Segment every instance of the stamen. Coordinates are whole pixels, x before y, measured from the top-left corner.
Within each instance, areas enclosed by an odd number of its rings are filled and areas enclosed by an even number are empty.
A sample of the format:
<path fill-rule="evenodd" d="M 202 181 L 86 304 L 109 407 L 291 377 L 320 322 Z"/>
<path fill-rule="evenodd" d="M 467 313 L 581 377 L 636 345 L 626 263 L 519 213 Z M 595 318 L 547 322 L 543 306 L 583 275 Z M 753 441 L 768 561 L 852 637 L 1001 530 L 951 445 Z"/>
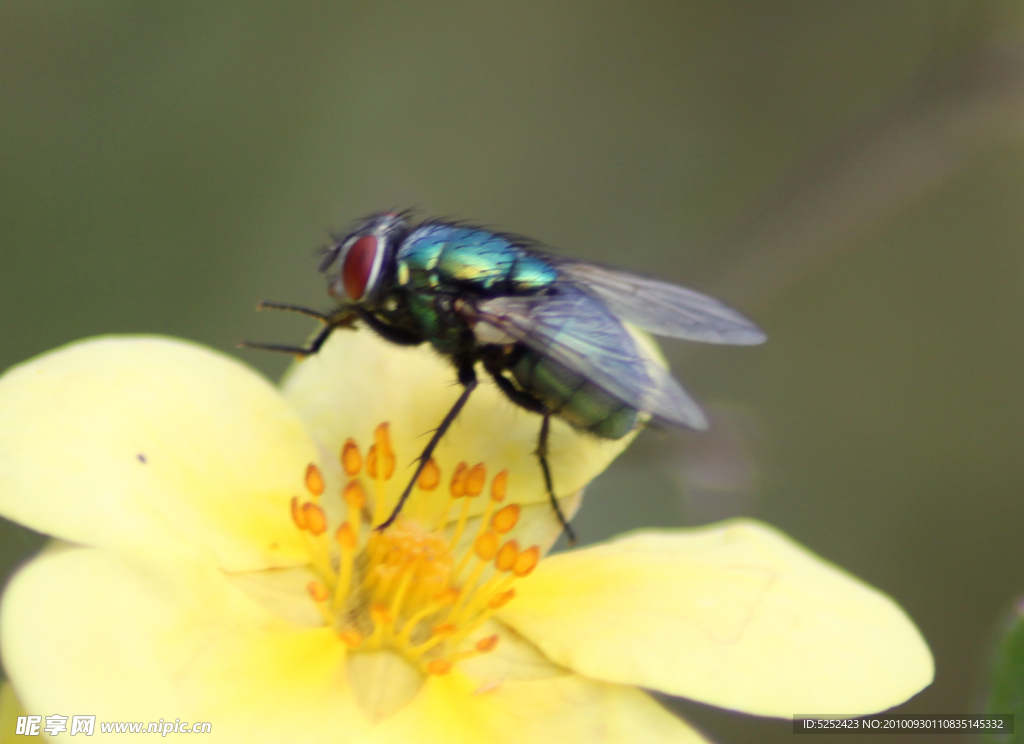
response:
<path fill-rule="evenodd" d="M 362 459 L 357 445 L 354 439 L 350 438 L 343 445 L 340 457 L 344 472 L 347 477 L 353 478 L 359 474 L 362 464 Z"/>
<path fill-rule="evenodd" d="M 299 503 L 298 497 L 293 496 L 290 503 L 292 520 L 300 530 L 305 530 L 306 526 L 303 512 Z"/>
<path fill-rule="evenodd" d="M 479 640 L 475 643 L 473 649 L 454 654 L 450 659 L 454 662 L 460 661 L 493 651 L 499 640 L 499 636 L 495 634 Z"/>
<path fill-rule="evenodd" d="M 331 607 L 336 611 L 342 608 L 350 591 L 355 553 L 357 545 L 357 537 L 348 521 L 339 526 L 335 536 L 341 550 L 338 583 L 337 581 Z"/>
<path fill-rule="evenodd" d="M 378 647 L 384 635 L 387 626 L 391 625 L 392 619 L 387 608 L 381 605 L 373 605 L 370 609 L 370 617 L 374 624 L 374 629 L 372 634 L 368 641 L 368 645 L 372 648 Z"/>
<path fill-rule="evenodd" d="M 354 439 L 347 439 L 338 454 L 345 481 L 340 490 L 344 518 L 329 537 L 328 510 L 318 504 L 327 487 L 324 475 L 314 462 L 307 467 L 303 478 L 307 494 L 290 499 L 291 518 L 309 544 L 312 567 L 319 577 L 305 587 L 327 625 L 336 631 L 340 641 L 354 654 L 386 648 L 400 653 L 423 674 L 446 675 L 458 661 L 493 651 L 500 639 L 496 633 L 472 642 L 468 639 L 516 595 L 512 583 L 535 568 L 540 554 L 537 545 L 522 551 L 516 539 L 505 539 L 521 521 L 520 504 L 501 505 L 507 494 L 509 473 L 505 469 L 492 476 L 487 503 L 474 509 L 472 500 L 485 492 L 488 470 L 485 463 L 458 463 L 449 479 L 449 499 L 437 519 L 438 497 L 426 495 L 437 490 L 443 479 L 437 461 L 429 459 L 418 477 L 411 506 L 385 532 L 366 531 L 368 525 L 381 524 L 397 495 L 391 488 L 397 462 L 387 422 L 375 427 L 372 445 L 364 453 Z M 452 505 L 461 498 L 463 504 L 453 525 L 448 519 Z M 470 512 L 475 512 L 474 535 L 470 541 L 466 533 Z M 368 513 L 368 493 L 373 493 L 373 516 Z M 366 477 L 373 478 L 373 492 L 367 490 Z"/>
<path fill-rule="evenodd" d="M 314 580 L 309 582 L 306 587 L 309 595 L 314 601 L 326 625 L 330 627 L 334 625 L 335 617 L 327 607 L 326 602 L 330 595 L 328 589 L 323 583 Z"/>
<path fill-rule="evenodd" d="M 519 554 L 518 543 L 515 539 L 505 542 L 498 552 L 495 564 L 496 568 L 502 572 L 507 572 L 512 569 Z"/>
<path fill-rule="evenodd" d="M 306 502 L 301 509 L 303 522 L 307 531 L 314 536 L 318 536 L 324 533 L 327 527 L 327 521 L 326 516 L 322 508 L 311 502 Z"/>
<path fill-rule="evenodd" d="M 340 638 L 350 650 L 354 650 L 360 647 L 364 640 L 363 636 L 357 630 L 349 629 L 339 633 Z"/>
<path fill-rule="evenodd" d="M 467 463 L 463 461 L 458 463 L 452 477 L 450 487 L 451 494 L 453 498 L 462 498 L 466 493 L 466 483 L 469 471 Z"/>
<path fill-rule="evenodd" d="M 310 581 L 307 585 L 307 591 L 313 600 L 318 603 L 325 602 L 329 595 L 326 587 L 321 582 L 315 581 Z"/>
<path fill-rule="evenodd" d="M 450 484 L 450 493 L 452 500 L 461 499 L 466 495 L 466 482 L 468 478 L 468 465 L 463 461 L 457 465 Z M 459 544 L 467 522 L 471 503 L 468 499 L 464 499 L 461 510 L 451 542 L 451 549 L 454 550 Z"/>
<path fill-rule="evenodd" d="M 471 468 L 466 475 L 465 487 L 466 495 L 470 497 L 475 497 L 481 495 L 486 479 L 486 466 L 482 463 L 478 463 Z"/>
<path fill-rule="evenodd" d="M 496 513 L 491 521 L 491 527 L 498 533 L 504 535 L 511 531 L 518 522 L 520 514 L 520 508 L 519 504 L 509 504 L 501 509 Z"/>
<path fill-rule="evenodd" d="M 382 469 L 382 476 L 385 481 L 390 480 L 394 473 L 396 463 L 396 459 L 392 449 L 389 434 L 389 423 L 385 422 L 377 426 L 375 433 L 375 444 L 377 452 L 378 463 L 378 467 Z"/>
<path fill-rule="evenodd" d="M 347 506 L 347 520 L 355 527 L 351 528 L 356 539 L 358 542 L 363 513 L 366 503 L 366 496 L 360 481 L 358 480 L 350 480 L 346 485 L 343 491 L 343 499 Z"/>
<path fill-rule="evenodd" d="M 491 499 L 498 503 L 502 502 L 505 498 L 507 490 L 507 485 L 509 473 L 507 469 L 499 472 L 494 478 L 492 482 L 491 495 Z"/>
<path fill-rule="evenodd" d="M 490 609 L 495 610 L 499 609 L 507 604 L 515 595 L 515 589 L 509 589 L 488 599 L 487 605 Z"/>
<path fill-rule="evenodd" d="M 539 561 L 539 546 L 532 546 L 532 547 L 520 553 L 516 560 L 512 570 L 514 575 L 521 578 L 526 576 L 532 572 Z"/>
<path fill-rule="evenodd" d="M 479 640 L 475 645 L 476 650 L 482 653 L 486 653 L 492 651 L 496 646 L 499 640 L 499 636 L 496 634 L 492 635 Z"/>
<path fill-rule="evenodd" d="M 431 492 L 437 488 L 440 482 L 440 469 L 432 457 L 426 464 L 420 475 L 418 483 L 418 487 L 424 491 Z"/>
<path fill-rule="evenodd" d="M 440 676 L 447 674 L 451 671 L 452 666 L 451 662 L 441 659 L 437 659 L 430 662 L 427 666 L 426 670 L 429 675 Z"/>
<path fill-rule="evenodd" d="M 367 453 L 366 468 L 367 475 L 371 478 L 376 479 L 377 477 L 377 451 L 375 445 L 371 445 Z"/>
<path fill-rule="evenodd" d="M 474 552 L 479 560 L 486 563 L 492 559 L 498 551 L 499 541 L 497 534 L 488 530 L 474 541 Z"/>
<path fill-rule="evenodd" d="M 319 469 L 314 463 L 310 463 L 307 467 L 304 479 L 306 488 L 314 497 L 318 497 L 323 493 L 325 486 L 323 476 Z"/>

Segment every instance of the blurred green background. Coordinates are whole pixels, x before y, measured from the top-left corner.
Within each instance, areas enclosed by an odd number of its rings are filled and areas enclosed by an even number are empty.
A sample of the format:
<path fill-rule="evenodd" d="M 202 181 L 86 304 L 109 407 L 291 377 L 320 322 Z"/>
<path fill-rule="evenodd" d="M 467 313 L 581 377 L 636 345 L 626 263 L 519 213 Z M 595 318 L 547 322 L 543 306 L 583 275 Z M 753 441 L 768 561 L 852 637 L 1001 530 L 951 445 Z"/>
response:
<path fill-rule="evenodd" d="M 288 360 L 232 348 L 239 339 L 295 341 L 310 332 L 304 319 L 252 311 L 259 298 L 327 306 L 314 251 L 357 216 L 395 206 L 466 218 L 531 236 L 573 255 L 611 262 L 710 292 L 751 314 L 771 335 L 763 348 L 733 349 L 666 343 L 674 368 L 716 418 L 710 435 L 650 431 L 594 485 L 576 527 L 586 542 L 643 525 L 692 525 L 739 514 L 756 515 L 896 598 L 917 622 L 937 655 L 937 681 L 902 710 L 959 713 L 978 710 L 998 619 L 1024 590 L 1024 19 L 1020 3 L 857 0 L 841 2 L 576 2 L 151 3 L 2 1 L 0 17 L 0 369 L 78 337 L 117 332 L 163 333 L 194 339 L 237 355 L 276 378 Z M 791 725 L 670 701 L 712 738 L 723 742 L 791 741 Z M 37 543 L 31 535 L 7 524 L 0 538 L 7 572 Z"/>

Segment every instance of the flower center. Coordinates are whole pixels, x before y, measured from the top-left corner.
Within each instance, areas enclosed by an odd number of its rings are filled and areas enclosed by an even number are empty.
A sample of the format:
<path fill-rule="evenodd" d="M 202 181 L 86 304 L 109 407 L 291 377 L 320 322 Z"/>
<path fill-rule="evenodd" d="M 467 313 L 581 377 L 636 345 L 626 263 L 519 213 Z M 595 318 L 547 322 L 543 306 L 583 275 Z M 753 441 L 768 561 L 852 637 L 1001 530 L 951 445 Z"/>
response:
<path fill-rule="evenodd" d="M 385 531 L 372 529 L 388 516 L 404 484 L 393 480 L 396 465 L 387 422 L 378 426 L 365 458 L 353 438 L 345 442 L 340 457 L 345 479 L 340 493 L 345 517 L 332 534 L 322 502 L 326 480 L 315 465 L 309 464 L 305 478 L 307 495 L 291 499 L 292 519 L 310 543 L 313 570 L 320 576 L 306 587 L 325 620 L 353 652 L 390 650 L 398 653 L 423 674 L 445 675 L 459 661 L 494 650 L 499 635 L 471 639 L 489 618 L 515 596 L 514 581 L 531 573 L 541 556 L 537 545 L 521 550 L 517 541 L 507 537 L 519 520 L 519 504 L 502 505 L 508 488 L 508 471 L 500 471 L 487 483 L 487 465 L 460 463 L 449 478 L 449 496 L 441 509 L 434 493 L 440 486 L 443 474 L 433 459 L 426 464 L 404 513 Z M 488 498 L 474 536 L 467 533 L 471 503 L 487 490 Z"/>

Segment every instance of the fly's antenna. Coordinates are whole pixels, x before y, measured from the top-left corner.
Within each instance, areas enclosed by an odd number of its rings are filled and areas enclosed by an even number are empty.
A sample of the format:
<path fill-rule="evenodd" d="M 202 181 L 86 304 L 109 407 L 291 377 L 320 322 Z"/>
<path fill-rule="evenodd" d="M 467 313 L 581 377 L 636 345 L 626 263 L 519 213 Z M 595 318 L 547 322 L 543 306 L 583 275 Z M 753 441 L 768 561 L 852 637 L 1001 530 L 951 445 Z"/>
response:
<path fill-rule="evenodd" d="M 335 235 L 331 235 L 333 241 L 332 245 L 322 248 L 319 252 L 323 257 L 318 268 L 319 272 L 323 273 L 327 271 L 330 267 L 337 259 L 340 253 L 343 243 L 343 239 Z"/>

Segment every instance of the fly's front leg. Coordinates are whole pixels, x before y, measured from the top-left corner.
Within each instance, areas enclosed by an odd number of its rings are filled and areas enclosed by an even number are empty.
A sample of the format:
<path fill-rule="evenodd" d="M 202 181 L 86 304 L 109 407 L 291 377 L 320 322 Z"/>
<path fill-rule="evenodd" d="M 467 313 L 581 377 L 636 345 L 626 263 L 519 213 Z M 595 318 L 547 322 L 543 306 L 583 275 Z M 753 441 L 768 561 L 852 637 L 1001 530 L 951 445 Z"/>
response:
<path fill-rule="evenodd" d="M 437 445 L 460 413 L 478 383 L 473 361 L 460 364 L 457 376 L 464 389 L 461 394 L 433 434 L 427 445 L 418 459 L 417 468 L 389 517 L 375 529 L 382 530 L 390 526 L 397 518 Z"/>
<path fill-rule="evenodd" d="M 341 327 L 346 324 L 328 324 L 315 336 L 308 346 L 303 347 L 286 345 L 254 343 L 245 341 L 238 343 L 239 347 L 279 352 L 290 353 L 301 359 L 317 353 L 335 328 Z"/>
<path fill-rule="evenodd" d="M 319 351 L 330 335 L 337 328 L 351 328 L 357 317 L 349 310 L 339 311 L 332 315 L 325 314 L 305 307 L 261 301 L 257 309 L 273 309 L 299 313 L 316 319 L 322 322 L 324 326 L 306 347 L 288 345 L 255 343 L 244 341 L 238 344 L 239 347 L 294 354 L 300 359 L 315 354 Z"/>

